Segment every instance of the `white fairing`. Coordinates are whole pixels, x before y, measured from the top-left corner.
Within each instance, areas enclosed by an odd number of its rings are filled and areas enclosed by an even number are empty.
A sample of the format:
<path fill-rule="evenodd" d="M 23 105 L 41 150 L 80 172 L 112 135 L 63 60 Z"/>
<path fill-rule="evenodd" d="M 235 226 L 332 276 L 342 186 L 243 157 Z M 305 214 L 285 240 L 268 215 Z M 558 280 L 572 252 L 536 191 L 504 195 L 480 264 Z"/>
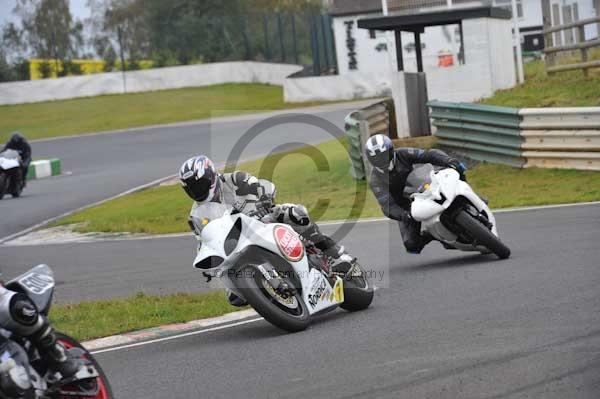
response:
<path fill-rule="evenodd" d="M 461 180 L 459 173 L 452 169 L 444 169 L 437 172 L 433 171 L 430 174 L 431 183 L 428 189 L 421 193 L 412 194 L 413 200 L 411 207 L 411 213 L 414 219 L 422 223 L 421 230 L 429 232 L 436 239 L 447 243 L 459 249 L 467 251 L 480 251 L 486 249 L 482 247 L 475 247 L 457 242 L 457 236 L 446 228 L 440 221 L 440 217 L 443 212 L 448 209 L 455 199 L 460 196 L 467 198 L 479 211 L 486 214 L 490 223 L 492 224 L 492 231 L 497 237 L 498 235 L 495 218 L 493 214 L 489 208 L 472 189 L 469 184 Z"/>
<path fill-rule="evenodd" d="M 275 239 L 275 228 L 282 227 L 289 230 L 290 234 L 297 235 L 289 226 L 277 223 L 266 224 L 256 219 L 240 213 L 231 215 L 231 209 L 225 205 L 214 203 L 210 203 L 199 207 L 194 210 L 192 217 L 200 221 L 204 226 L 201 230 L 199 238 L 201 244 L 194 262 L 195 268 L 202 261 L 212 256 L 218 256 L 225 260 L 215 269 L 204 270 L 212 275 L 220 278 L 224 286 L 232 291 L 238 296 L 243 297 L 229 277 L 227 271 L 238 264 L 240 253 L 249 246 L 257 246 L 265 249 L 275 254 L 280 254 L 282 259 L 289 263 L 296 273 L 302 285 L 302 294 L 310 315 L 336 306 L 340 303 L 336 299 L 333 288 L 327 278 L 319 271 L 309 267 L 306 251 L 302 250 L 302 256 L 296 261 L 289 260 L 280 249 Z M 242 230 L 238 243 L 233 252 L 227 255 L 224 248 L 226 238 L 237 220 L 241 220 Z M 341 278 L 337 280 L 341 285 Z"/>
<path fill-rule="evenodd" d="M 19 167 L 20 165 L 20 157 L 16 151 L 10 149 L 0 153 L 0 170 L 7 170 Z"/>

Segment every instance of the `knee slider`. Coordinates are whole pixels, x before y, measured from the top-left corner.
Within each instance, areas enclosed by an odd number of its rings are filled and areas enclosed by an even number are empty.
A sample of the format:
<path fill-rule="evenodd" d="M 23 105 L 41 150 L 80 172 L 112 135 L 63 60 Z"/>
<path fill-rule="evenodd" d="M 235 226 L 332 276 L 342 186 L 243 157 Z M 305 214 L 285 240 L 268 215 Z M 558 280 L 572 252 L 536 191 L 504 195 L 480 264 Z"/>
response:
<path fill-rule="evenodd" d="M 310 220 L 307 209 L 301 205 L 295 205 L 288 208 L 288 215 L 293 223 L 300 226 L 307 226 L 310 224 Z"/>

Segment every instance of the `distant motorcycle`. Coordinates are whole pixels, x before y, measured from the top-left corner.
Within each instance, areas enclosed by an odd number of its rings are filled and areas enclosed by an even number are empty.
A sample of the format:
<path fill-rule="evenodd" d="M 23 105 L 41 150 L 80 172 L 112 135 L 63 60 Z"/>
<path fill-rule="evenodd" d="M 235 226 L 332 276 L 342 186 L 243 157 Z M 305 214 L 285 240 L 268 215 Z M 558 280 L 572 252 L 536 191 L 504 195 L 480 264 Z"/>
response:
<path fill-rule="evenodd" d="M 27 373 L 34 388 L 35 396 L 26 399 L 80 398 L 101 399 L 113 399 L 112 391 L 106 376 L 100 366 L 90 353 L 77 340 L 62 333 L 56 333 L 57 340 L 70 352 L 70 356 L 79 357 L 87 363 L 87 367 L 82 370 L 69 381 L 57 383 L 52 381 L 52 375 L 48 371 L 48 366 L 37 350 L 26 337 L 22 337 L 0 328 L 0 334 L 9 341 L 6 350 L 0 357 L 0 369 L 6 373 L 11 373 L 16 380 L 21 373 Z M 26 273 L 6 283 L 5 288 L 28 295 L 44 315 L 48 314 L 53 295 L 55 284 L 51 269 L 45 265 L 39 265 Z M 4 397 L 0 392 L 0 398 Z"/>
<path fill-rule="evenodd" d="M 411 199 L 411 215 L 416 221 L 421 222 L 421 230 L 430 234 L 447 248 L 465 251 L 477 251 L 483 253 L 491 252 L 502 259 L 508 258 L 511 250 L 499 239 L 496 220 L 488 205 L 475 193 L 467 182 L 461 180 L 458 172 L 453 169 L 436 169 L 430 164 L 424 164 L 413 170 L 407 179 L 407 184 L 404 195 Z"/>
<path fill-rule="evenodd" d="M 231 208 L 219 203 L 208 203 L 196 208 L 192 216 L 192 224 L 200 241 L 199 250 L 193 264 L 207 276 L 220 278 L 224 286 L 243 299 L 268 321 L 281 329 L 292 332 L 300 331 L 307 328 L 313 315 L 326 312 L 339 307 L 351 311 L 366 309 L 372 302 L 374 291 L 365 272 L 358 263 L 348 264 L 345 270 L 336 269 L 335 273 L 330 271 L 327 258 L 315 246 L 304 240 L 288 225 L 276 223 L 266 224 L 254 217 L 231 212 Z"/>
<path fill-rule="evenodd" d="M 8 149 L 0 153 L 0 199 L 2 199 L 5 194 L 9 193 L 15 198 L 20 196 L 25 184 L 25 176 L 23 176 L 21 165 L 22 161 L 18 152 L 12 149 Z"/>

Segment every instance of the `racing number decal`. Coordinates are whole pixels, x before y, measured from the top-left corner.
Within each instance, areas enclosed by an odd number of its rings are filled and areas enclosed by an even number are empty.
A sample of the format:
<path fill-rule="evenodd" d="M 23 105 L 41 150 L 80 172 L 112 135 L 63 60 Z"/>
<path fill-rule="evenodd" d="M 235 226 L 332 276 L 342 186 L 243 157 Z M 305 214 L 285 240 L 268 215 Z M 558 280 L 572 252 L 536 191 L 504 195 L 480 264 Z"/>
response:
<path fill-rule="evenodd" d="M 40 274 L 36 273 L 30 273 L 25 276 L 19 280 L 19 283 L 33 293 L 38 295 L 42 294 L 50 289 L 54 286 L 54 279 L 50 276 Z"/>
<path fill-rule="evenodd" d="M 300 239 L 296 233 L 290 229 L 282 226 L 277 226 L 274 230 L 274 238 L 277 243 L 281 253 L 290 261 L 295 262 L 299 261 L 304 255 L 304 247 Z"/>

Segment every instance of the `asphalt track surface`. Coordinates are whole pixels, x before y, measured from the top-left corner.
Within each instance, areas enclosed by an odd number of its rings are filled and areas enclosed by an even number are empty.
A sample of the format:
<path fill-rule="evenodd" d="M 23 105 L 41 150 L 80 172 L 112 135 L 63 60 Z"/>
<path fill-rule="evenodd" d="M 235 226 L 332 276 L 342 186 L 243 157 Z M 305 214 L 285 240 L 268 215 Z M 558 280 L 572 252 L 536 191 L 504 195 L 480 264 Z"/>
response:
<path fill-rule="evenodd" d="M 9 196 L 0 201 L 0 239 L 23 230 L 48 219 L 89 204 L 121 193 L 132 188 L 176 173 L 184 160 L 199 153 L 209 153 L 216 164 L 223 164 L 229 157 L 234 146 L 245 133 L 268 118 L 264 114 L 205 121 L 134 129 L 127 132 L 72 137 L 31 143 L 34 159 L 58 158 L 62 160 L 63 176 L 29 182 L 21 198 L 13 199 Z M 314 143 L 331 139 L 331 134 L 339 135 L 343 130 L 345 116 L 351 111 L 356 109 L 356 102 L 323 107 L 277 112 L 280 124 L 264 130 L 245 149 L 239 159 L 250 159 L 266 155 L 275 149 L 279 151 L 306 143 Z M 332 123 L 340 129 L 337 133 L 332 129 L 327 131 L 308 125 L 283 118 L 281 114 L 300 113 L 310 114 Z"/>
<path fill-rule="evenodd" d="M 437 243 L 429 245 L 421 256 L 408 255 L 401 249 L 396 228 L 391 222 L 358 223 L 343 243 L 368 266 L 379 288 L 371 309 L 353 314 L 338 310 L 318 318 L 307 331 L 295 334 L 283 333 L 262 320 L 183 338 L 97 354 L 119 398 L 366 398 L 600 398 L 600 205 L 581 206 L 502 213 L 497 215 L 501 236 L 514 252 L 509 260 L 445 250 Z M 200 289 L 202 278 L 189 266 L 194 253 L 192 237 L 165 239 L 31 247 L 23 255 L 17 247 L 5 247 L 4 254 L 17 263 L 42 259 L 53 264 L 59 279 L 70 281 L 58 287 L 59 294 L 75 300 L 78 295 L 125 294 L 130 287 L 144 286 L 155 292 Z"/>

